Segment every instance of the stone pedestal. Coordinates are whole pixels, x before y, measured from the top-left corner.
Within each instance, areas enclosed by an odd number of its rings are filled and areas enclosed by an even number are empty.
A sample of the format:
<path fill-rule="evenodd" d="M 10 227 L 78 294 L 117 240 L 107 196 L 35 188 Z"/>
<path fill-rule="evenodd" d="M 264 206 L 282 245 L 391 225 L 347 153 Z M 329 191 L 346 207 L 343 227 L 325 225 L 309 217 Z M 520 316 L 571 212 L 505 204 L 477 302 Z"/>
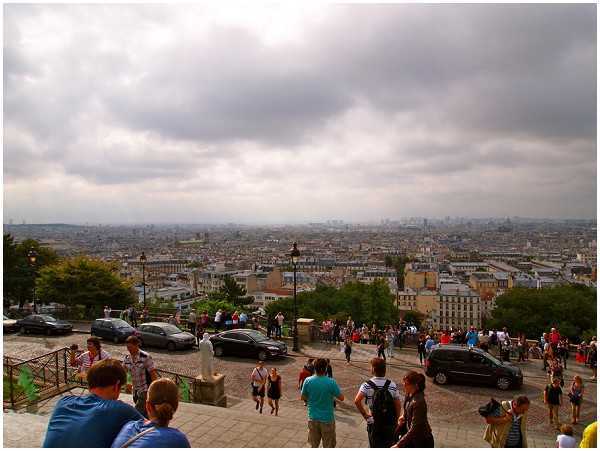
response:
<path fill-rule="evenodd" d="M 216 374 L 212 381 L 204 380 L 201 375 L 196 378 L 193 384 L 192 399 L 194 403 L 200 403 L 214 406 L 225 407 L 227 406 L 227 400 L 225 395 L 224 384 L 225 375 L 221 374 Z"/>
<path fill-rule="evenodd" d="M 298 335 L 299 343 L 307 343 L 311 342 L 311 329 L 314 323 L 314 319 L 302 318 L 297 318 Z"/>

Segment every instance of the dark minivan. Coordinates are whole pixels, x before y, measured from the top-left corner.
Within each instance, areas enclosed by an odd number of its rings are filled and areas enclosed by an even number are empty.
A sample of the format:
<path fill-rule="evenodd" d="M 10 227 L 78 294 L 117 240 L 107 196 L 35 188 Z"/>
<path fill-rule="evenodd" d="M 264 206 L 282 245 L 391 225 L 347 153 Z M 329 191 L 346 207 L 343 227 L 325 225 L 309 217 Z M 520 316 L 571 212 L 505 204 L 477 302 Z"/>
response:
<path fill-rule="evenodd" d="M 92 323 L 91 330 L 91 335 L 106 339 L 111 340 L 115 343 L 123 342 L 131 335 L 136 335 L 136 329 L 134 328 L 124 320 L 116 318 L 101 318 L 96 320 Z"/>
<path fill-rule="evenodd" d="M 284 356 L 288 353 L 286 344 L 269 338 L 257 331 L 249 329 L 235 329 L 217 334 L 210 337 L 210 341 L 212 342 L 215 356 L 220 357 L 224 355 L 235 355 L 243 357 L 251 357 L 263 360 L 272 357 Z"/>
<path fill-rule="evenodd" d="M 507 390 L 512 387 L 519 388 L 523 382 L 523 375 L 519 368 L 502 362 L 490 354 L 478 348 L 470 348 L 458 345 L 435 345 L 426 359 L 426 375 L 433 378 L 435 383 L 442 385 L 451 381 L 493 385 L 502 390 Z"/>

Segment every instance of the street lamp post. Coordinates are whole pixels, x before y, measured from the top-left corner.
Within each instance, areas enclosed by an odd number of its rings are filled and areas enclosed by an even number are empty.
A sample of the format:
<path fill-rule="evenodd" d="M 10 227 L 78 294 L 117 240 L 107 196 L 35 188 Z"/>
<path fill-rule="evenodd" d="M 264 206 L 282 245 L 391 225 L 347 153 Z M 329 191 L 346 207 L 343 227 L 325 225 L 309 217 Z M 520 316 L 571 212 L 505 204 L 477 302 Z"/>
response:
<path fill-rule="evenodd" d="M 143 305 L 144 311 L 146 308 L 146 292 L 145 273 L 145 269 L 146 257 L 144 252 L 143 251 L 140 257 L 140 261 L 142 266 L 142 275 L 143 279 L 142 283 L 143 287 Z"/>
<path fill-rule="evenodd" d="M 34 313 L 37 313 L 36 299 L 35 286 L 35 279 L 36 269 L 35 267 L 37 259 L 37 253 L 34 249 L 30 249 L 28 253 L 28 260 L 33 272 L 34 278 L 32 298 L 33 298 L 33 309 Z"/>
<path fill-rule="evenodd" d="M 290 254 L 293 267 L 294 294 L 294 306 L 293 329 L 293 352 L 299 352 L 298 341 L 297 316 L 298 316 L 297 309 L 297 281 L 296 277 L 297 265 L 299 259 L 300 253 L 297 247 L 297 243 L 293 242 L 293 247 Z"/>

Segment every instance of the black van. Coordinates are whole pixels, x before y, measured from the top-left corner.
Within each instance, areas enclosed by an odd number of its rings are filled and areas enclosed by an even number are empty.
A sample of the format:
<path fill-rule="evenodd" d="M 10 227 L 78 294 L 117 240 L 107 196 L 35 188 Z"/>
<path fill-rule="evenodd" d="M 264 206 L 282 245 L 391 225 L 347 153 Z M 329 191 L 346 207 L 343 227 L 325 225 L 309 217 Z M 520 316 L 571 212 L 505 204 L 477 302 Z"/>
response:
<path fill-rule="evenodd" d="M 426 375 L 433 378 L 435 383 L 442 385 L 451 381 L 493 385 L 502 390 L 507 390 L 512 387 L 517 388 L 523 384 L 523 375 L 519 368 L 502 362 L 490 354 L 480 349 L 457 345 L 435 345 L 426 359 Z"/>

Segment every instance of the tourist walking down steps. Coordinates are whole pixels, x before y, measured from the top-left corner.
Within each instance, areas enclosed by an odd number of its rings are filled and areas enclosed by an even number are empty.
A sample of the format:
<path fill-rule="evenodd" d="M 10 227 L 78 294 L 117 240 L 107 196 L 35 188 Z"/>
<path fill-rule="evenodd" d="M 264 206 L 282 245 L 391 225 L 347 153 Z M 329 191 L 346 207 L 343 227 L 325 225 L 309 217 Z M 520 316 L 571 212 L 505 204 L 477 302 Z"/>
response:
<path fill-rule="evenodd" d="M 302 399 L 307 402 L 309 439 L 311 447 L 318 448 L 322 441 L 323 448 L 334 448 L 336 444 L 335 420 L 333 404 L 334 400 L 344 401 L 344 397 L 337 383 L 334 379 L 327 376 L 327 360 L 320 358 L 315 361 L 315 367 L 316 375 L 310 376 L 304 381 L 301 394 Z"/>

